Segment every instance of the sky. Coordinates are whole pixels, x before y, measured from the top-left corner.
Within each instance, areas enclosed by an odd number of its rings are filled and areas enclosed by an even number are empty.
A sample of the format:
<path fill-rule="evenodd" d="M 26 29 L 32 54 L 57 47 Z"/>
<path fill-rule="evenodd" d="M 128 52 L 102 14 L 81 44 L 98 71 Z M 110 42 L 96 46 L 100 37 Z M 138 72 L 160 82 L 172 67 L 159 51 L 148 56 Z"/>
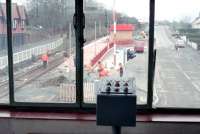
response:
<path fill-rule="evenodd" d="M 166 20 L 173 21 L 173 20 L 177 21 L 184 20 L 191 21 L 199 15 L 200 11 L 200 0 L 154 0 L 156 1 L 155 8 L 155 16 L 156 20 Z M 115 0 L 116 2 L 116 10 L 120 12 L 126 13 L 129 16 L 134 16 L 138 18 L 140 20 L 148 21 L 149 17 L 149 0 Z M 99 2 L 100 3 L 102 3 L 106 6 L 104 7 L 111 8 L 112 10 L 114 0 L 95 0 Z"/>
<path fill-rule="evenodd" d="M 13 3 L 23 4 L 28 0 L 12 0 Z M 6 0 L 0 0 L 0 2 L 4 2 L 4 4 Z"/>
<path fill-rule="evenodd" d="M 155 15 L 155 19 L 158 20 L 164 20 L 175 21 L 186 20 L 190 22 L 194 20 L 198 15 L 199 17 L 200 9 L 200 0 L 155 0 L 156 2 Z M 115 0 L 116 2 L 116 9 L 119 13 L 120 12 L 127 14 L 127 15 L 132 17 L 133 16 L 142 21 L 148 21 L 149 19 L 149 0 Z M 94 0 L 96 1 L 103 4 L 106 8 L 112 9 L 114 0 Z M 23 4 L 28 0 L 13 0 L 11 1 L 16 2 L 19 4 Z M 5 3 L 5 0 L 0 0 L 0 1 L 4 1 Z"/>

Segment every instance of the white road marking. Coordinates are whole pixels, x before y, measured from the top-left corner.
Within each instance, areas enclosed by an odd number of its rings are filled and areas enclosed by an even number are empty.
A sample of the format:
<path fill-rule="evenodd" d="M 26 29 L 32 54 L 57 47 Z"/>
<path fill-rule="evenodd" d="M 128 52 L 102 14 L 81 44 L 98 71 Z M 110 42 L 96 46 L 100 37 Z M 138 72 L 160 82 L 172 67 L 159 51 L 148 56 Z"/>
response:
<path fill-rule="evenodd" d="M 187 79 L 191 80 L 190 76 L 186 73 L 185 72 L 177 63 L 173 60 L 174 63 L 177 67 L 184 75 Z"/>
<path fill-rule="evenodd" d="M 192 82 L 192 84 L 200 93 L 200 87 L 194 82 Z"/>
<path fill-rule="evenodd" d="M 194 82 L 192 80 L 188 74 L 187 76 L 187 72 L 186 74 L 183 69 L 173 60 L 174 63 L 180 70 L 185 76 L 188 80 L 190 80 L 194 88 L 199 92 L 200 92 L 200 87 Z"/>

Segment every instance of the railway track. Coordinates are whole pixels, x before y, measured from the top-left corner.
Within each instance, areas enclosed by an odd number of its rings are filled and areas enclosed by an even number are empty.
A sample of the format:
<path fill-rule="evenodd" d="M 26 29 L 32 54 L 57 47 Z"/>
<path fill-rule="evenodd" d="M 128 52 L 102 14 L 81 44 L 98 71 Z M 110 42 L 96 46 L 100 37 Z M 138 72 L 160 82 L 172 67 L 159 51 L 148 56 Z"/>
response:
<path fill-rule="evenodd" d="M 59 55 L 54 58 L 50 60 L 49 61 L 48 66 L 45 70 L 42 65 L 40 65 L 31 69 L 27 72 L 16 75 L 14 80 L 14 87 L 15 85 L 14 91 L 16 91 L 28 84 L 29 84 L 33 81 L 45 74 L 52 70 L 64 62 L 64 57 L 61 55 Z M 4 97 L 9 95 L 9 81 L 7 80 L 3 82 L 0 85 L 0 98 Z"/>

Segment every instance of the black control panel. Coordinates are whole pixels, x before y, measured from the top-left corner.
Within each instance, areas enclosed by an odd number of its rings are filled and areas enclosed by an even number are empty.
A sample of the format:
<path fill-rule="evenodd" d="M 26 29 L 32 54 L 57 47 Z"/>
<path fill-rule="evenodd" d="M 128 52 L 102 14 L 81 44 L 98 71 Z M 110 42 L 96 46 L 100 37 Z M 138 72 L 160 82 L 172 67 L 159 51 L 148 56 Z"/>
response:
<path fill-rule="evenodd" d="M 95 84 L 95 89 L 97 89 L 97 94 L 125 94 L 123 95 L 130 94 L 135 94 L 136 85 L 135 84 L 135 80 L 133 79 L 124 80 L 120 79 L 110 80 L 112 79 L 106 79 L 108 80 L 101 81 L 97 81 Z"/>
<path fill-rule="evenodd" d="M 97 125 L 116 126 L 135 126 L 136 122 L 136 93 L 135 88 L 136 88 L 134 79 L 125 80 L 119 79 L 121 80 L 108 80 L 100 81 L 95 84 L 95 88 L 97 89 Z"/>

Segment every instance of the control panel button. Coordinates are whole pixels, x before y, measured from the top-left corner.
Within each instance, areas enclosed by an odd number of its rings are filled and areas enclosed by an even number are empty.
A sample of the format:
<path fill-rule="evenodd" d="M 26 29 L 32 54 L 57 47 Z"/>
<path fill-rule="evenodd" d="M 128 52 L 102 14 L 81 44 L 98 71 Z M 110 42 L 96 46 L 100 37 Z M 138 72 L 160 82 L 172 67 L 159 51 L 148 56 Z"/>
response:
<path fill-rule="evenodd" d="M 119 88 L 115 88 L 115 92 L 119 92 Z"/>
<path fill-rule="evenodd" d="M 111 82 L 109 82 L 108 81 L 107 86 L 111 86 Z"/>
<path fill-rule="evenodd" d="M 115 86 L 116 87 L 120 87 L 120 85 L 119 81 L 116 81 Z"/>
<path fill-rule="evenodd" d="M 110 93 L 111 89 L 110 87 L 107 87 L 106 90 L 107 93 Z"/>
<path fill-rule="evenodd" d="M 128 93 L 128 87 L 125 87 L 124 89 L 124 93 Z"/>
<path fill-rule="evenodd" d="M 123 86 L 127 86 L 125 87 L 129 86 L 127 82 L 123 84 L 125 85 Z"/>

